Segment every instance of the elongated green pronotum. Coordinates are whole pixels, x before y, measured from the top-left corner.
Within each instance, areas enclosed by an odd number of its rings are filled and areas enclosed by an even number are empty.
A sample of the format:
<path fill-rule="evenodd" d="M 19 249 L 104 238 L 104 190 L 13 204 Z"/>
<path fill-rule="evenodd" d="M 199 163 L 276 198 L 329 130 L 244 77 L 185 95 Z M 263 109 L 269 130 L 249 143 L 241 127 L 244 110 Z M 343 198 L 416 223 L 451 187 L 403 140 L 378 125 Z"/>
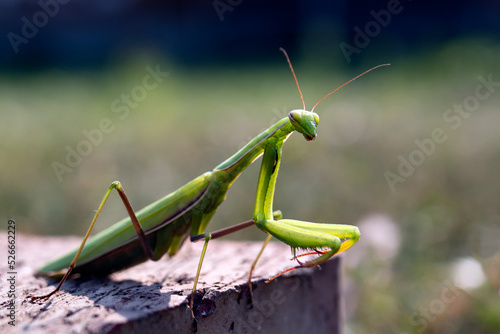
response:
<path fill-rule="evenodd" d="M 250 292 L 252 272 L 263 250 L 272 236 L 292 247 L 294 253 L 296 248 L 313 250 L 317 257 L 303 263 L 295 257 L 299 265 L 283 272 L 305 267 L 312 267 L 323 263 L 334 255 L 348 249 L 359 239 L 360 233 L 357 227 L 348 225 L 313 223 L 282 218 L 279 211 L 273 212 L 273 202 L 276 180 L 280 164 L 283 144 L 292 132 L 296 131 L 302 134 L 307 141 L 316 139 L 319 116 L 313 112 L 316 106 L 327 97 L 345 85 L 368 72 L 385 64 L 377 66 L 357 76 L 325 96 L 311 110 L 307 112 L 298 82 L 287 54 L 281 49 L 285 55 L 297 85 L 303 104 L 303 109 L 291 110 L 288 115 L 257 136 L 230 158 L 218 165 L 213 171 L 205 173 L 173 192 L 135 213 L 120 182 L 113 182 L 106 192 L 79 248 L 72 251 L 38 269 L 38 274 L 44 276 L 69 268 L 54 291 L 46 295 L 37 297 L 33 296 L 27 297 L 33 300 L 46 299 L 59 291 L 62 285 L 71 273 L 83 273 L 106 274 L 133 266 L 149 259 L 157 261 L 167 252 L 171 256 L 175 255 L 189 234 L 192 241 L 206 239 L 193 286 L 194 295 L 207 246 L 210 239 L 218 238 L 238 230 L 254 225 L 269 235 L 250 270 L 249 280 Z M 258 183 L 253 219 L 213 233 L 204 233 L 208 223 L 218 207 L 224 200 L 228 189 L 240 174 L 261 155 L 263 156 Z M 118 192 L 128 212 L 128 217 L 89 239 L 89 235 L 106 201 L 113 189 Z M 192 310 L 193 297 L 189 303 Z"/>

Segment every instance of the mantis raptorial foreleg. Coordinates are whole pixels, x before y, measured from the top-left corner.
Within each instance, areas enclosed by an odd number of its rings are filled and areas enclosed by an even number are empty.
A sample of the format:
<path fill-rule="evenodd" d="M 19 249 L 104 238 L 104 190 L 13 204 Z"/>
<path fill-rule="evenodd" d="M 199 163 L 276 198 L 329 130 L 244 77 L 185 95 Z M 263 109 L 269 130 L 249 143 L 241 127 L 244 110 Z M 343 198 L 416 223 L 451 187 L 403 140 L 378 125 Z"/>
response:
<path fill-rule="evenodd" d="M 282 148 L 282 142 L 279 142 L 265 150 L 259 179 L 255 209 L 254 214 L 254 220 L 259 228 L 280 240 L 289 245 L 294 249 L 298 248 L 305 249 L 314 249 L 321 248 L 326 250 L 319 253 L 318 257 L 304 263 L 299 262 L 299 266 L 287 270 L 268 280 L 269 281 L 285 272 L 304 267 L 312 267 L 323 263 L 334 255 L 347 249 L 353 245 L 359 238 L 359 230 L 353 226 L 329 224 L 322 224 L 286 219 L 275 219 L 272 214 L 272 207 L 277 176 L 281 160 Z"/>

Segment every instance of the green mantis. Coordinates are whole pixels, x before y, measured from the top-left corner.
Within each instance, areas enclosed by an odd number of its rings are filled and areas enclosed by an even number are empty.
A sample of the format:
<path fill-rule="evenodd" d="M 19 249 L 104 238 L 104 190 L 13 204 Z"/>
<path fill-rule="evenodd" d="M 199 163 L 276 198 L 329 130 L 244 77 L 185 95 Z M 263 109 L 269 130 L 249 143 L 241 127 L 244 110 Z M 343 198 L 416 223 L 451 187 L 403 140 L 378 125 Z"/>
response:
<path fill-rule="evenodd" d="M 254 225 L 269 235 L 250 270 L 249 285 L 251 290 L 252 272 L 260 256 L 272 236 L 291 246 L 298 265 L 283 272 L 306 267 L 312 267 L 322 264 L 334 255 L 347 249 L 359 240 L 360 233 L 357 227 L 348 225 L 314 223 L 282 218 L 280 211 L 273 212 L 273 201 L 277 175 L 280 165 L 283 143 L 296 130 L 308 141 L 316 139 L 319 116 L 313 112 L 316 106 L 335 91 L 362 75 L 382 65 L 373 68 L 357 76 L 327 95 L 314 106 L 311 111 L 307 111 L 298 82 L 287 54 L 281 49 L 285 55 L 297 85 L 303 104 L 303 109 L 293 110 L 285 117 L 257 136 L 235 154 L 212 170 L 201 175 L 175 191 L 138 211 L 134 211 L 122 186 L 118 181 L 113 182 L 106 192 L 98 208 L 79 248 L 72 251 L 38 269 L 38 275 L 47 276 L 67 268 L 66 273 L 54 291 L 46 295 L 37 297 L 33 296 L 27 297 L 33 300 L 46 299 L 58 292 L 71 273 L 82 273 L 105 274 L 131 267 L 147 260 L 158 261 L 166 252 L 171 256 L 176 254 L 189 234 L 192 241 L 205 239 L 205 241 L 192 291 L 194 295 L 209 241 L 247 227 Z M 212 233 L 204 233 L 207 225 L 219 206 L 225 199 L 227 190 L 243 171 L 262 154 L 262 162 L 257 187 L 257 191 L 253 219 Z M 90 233 L 106 201 L 113 190 L 118 192 L 128 213 L 127 217 L 89 239 Z M 307 255 L 317 255 L 312 259 L 302 263 L 295 254 L 296 249 L 314 250 Z M 192 295 L 189 307 L 192 308 Z"/>

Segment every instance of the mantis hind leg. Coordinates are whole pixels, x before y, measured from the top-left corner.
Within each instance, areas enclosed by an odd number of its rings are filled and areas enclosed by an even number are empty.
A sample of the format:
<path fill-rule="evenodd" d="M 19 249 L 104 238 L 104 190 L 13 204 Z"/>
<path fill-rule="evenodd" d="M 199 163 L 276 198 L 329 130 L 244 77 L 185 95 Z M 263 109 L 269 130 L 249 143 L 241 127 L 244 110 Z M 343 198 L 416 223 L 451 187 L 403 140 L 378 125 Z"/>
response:
<path fill-rule="evenodd" d="M 152 260 L 158 260 L 141 226 L 125 192 L 120 182 L 115 180 L 110 186 L 106 192 L 95 214 L 91 223 L 79 248 L 68 269 L 56 288 L 56 289 L 46 295 L 40 296 L 28 296 L 27 299 L 34 301 L 47 299 L 59 291 L 64 283 L 70 275 L 75 266 L 89 236 L 94 226 L 96 221 L 100 214 L 104 205 L 112 191 L 114 189 L 118 192 L 129 215 L 139 238 L 142 247 L 147 257 Z"/>

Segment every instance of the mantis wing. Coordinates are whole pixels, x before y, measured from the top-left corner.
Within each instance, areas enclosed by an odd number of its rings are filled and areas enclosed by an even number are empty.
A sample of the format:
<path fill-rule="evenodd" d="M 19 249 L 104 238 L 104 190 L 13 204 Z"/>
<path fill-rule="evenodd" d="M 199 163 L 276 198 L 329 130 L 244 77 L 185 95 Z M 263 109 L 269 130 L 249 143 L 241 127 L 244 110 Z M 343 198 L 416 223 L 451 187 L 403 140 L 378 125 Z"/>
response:
<path fill-rule="evenodd" d="M 154 252 L 155 259 L 159 259 L 168 251 L 172 256 L 179 249 L 186 237 L 192 225 L 193 213 L 208 193 L 214 177 L 214 172 L 207 172 L 175 191 L 138 211 L 136 215 L 147 237 Z M 130 267 L 148 259 L 141 246 L 130 217 L 127 217 L 91 238 L 87 242 L 81 253 L 74 272 L 90 272 L 94 274 L 105 274 Z M 38 269 L 38 274 L 45 275 L 68 268 L 77 252 L 76 248 L 61 257 Z M 210 218 L 215 210 L 210 214 Z"/>

